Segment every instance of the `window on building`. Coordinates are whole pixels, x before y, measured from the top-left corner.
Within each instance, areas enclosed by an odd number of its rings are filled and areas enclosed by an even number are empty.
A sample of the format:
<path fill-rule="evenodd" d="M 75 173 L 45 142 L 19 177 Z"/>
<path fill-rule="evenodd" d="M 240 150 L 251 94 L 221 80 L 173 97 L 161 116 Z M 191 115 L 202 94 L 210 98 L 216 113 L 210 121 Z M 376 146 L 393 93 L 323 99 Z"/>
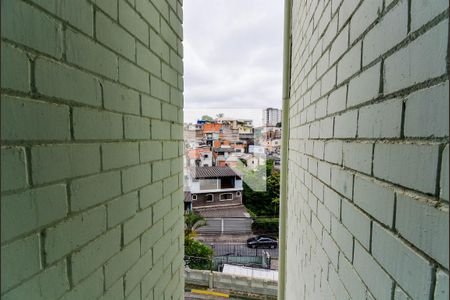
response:
<path fill-rule="evenodd" d="M 241 192 L 238 191 L 236 194 L 237 197 L 240 197 L 241 196 Z"/>
<path fill-rule="evenodd" d="M 207 194 L 206 197 L 206 202 L 213 202 L 214 201 L 214 197 L 213 194 Z"/>
<path fill-rule="evenodd" d="M 231 193 L 226 193 L 224 194 L 220 194 L 219 199 L 219 201 L 233 200 L 233 194 Z"/>
<path fill-rule="evenodd" d="M 193 201 L 196 200 L 197 200 L 197 195 L 192 195 L 192 197 L 191 197 Z"/>

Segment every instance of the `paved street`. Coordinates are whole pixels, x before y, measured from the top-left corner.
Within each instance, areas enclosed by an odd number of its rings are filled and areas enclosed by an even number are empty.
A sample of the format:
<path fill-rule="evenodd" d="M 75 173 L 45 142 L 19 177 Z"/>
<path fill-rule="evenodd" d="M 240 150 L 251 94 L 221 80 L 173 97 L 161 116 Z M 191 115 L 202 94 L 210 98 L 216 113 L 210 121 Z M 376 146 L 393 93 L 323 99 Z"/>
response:
<path fill-rule="evenodd" d="M 237 256 L 263 256 L 264 252 L 268 252 L 272 257 L 278 257 L 278 249 L 254 249 L 248 248 L 245 243 L 206 243 L 213 248 L 215 256 L 222 256 L 226 255 Z"/>

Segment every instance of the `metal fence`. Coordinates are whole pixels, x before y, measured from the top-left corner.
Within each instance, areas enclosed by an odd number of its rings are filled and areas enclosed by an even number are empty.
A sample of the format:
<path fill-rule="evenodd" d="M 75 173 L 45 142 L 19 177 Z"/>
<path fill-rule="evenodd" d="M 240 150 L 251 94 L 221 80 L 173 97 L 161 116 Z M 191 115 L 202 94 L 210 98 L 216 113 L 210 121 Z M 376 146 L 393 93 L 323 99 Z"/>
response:
<path fill-rule="evenodd" d="M 278 248 L 272 249 L 258 249 L 248 248 L 245 243 L 209 243 L 207 245 L 211 247 L 214 252 L 214 256 L 251 256 L 255 257 L 259 256 L 263 256 L 267 253 L 273 258 L 278 258 L 279 254 Z"/>

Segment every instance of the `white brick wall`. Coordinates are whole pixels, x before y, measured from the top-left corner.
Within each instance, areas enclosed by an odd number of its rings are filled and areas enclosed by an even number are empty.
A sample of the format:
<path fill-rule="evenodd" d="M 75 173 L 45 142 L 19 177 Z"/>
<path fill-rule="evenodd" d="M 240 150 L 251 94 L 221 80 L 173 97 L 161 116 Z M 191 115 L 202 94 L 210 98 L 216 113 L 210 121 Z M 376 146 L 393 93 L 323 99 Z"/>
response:
<path fill-rule="evenodd" d="M 447 61 L 448 1 L 367 0 L 321 1 L 292 0 L 292 61 L 290 86 L 288 188 L 286 299 L 432 299 L 443 299 L 448 296 L 448 136 L 448 76 Z"/>

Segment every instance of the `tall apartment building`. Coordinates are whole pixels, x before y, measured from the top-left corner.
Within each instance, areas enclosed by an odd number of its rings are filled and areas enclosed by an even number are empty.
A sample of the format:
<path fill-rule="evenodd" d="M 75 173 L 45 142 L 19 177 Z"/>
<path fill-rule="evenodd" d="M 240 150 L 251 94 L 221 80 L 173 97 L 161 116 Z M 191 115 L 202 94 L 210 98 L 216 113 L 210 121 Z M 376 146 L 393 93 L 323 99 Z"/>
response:
<path fill-rule="evenodd" d="M 265 110 L 264 108 L 262 115 L 263 115 L 262 122 L 262 126 L 275 126 L 279 123 L 281 123 L 282 117 L 282 110 L 275 108 L 266 108 Z"/>

